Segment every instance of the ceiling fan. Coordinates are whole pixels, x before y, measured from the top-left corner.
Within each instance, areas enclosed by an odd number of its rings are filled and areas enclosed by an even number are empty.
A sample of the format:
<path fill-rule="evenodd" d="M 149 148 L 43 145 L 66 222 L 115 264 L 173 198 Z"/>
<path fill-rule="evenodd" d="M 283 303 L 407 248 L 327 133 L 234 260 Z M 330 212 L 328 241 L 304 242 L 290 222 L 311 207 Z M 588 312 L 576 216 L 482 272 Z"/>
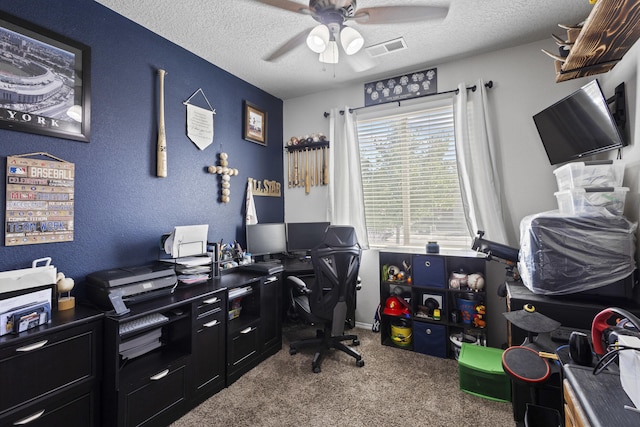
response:
<path fill-rule="evenodd" d="M 448 12 L 449 7 L 405 5 L 372 7 L 358 9 L 356 0 L 309 0 L 309 6 L 290 0 L 255 0 L 261 3 L 296 13 L 310 16 L 320 23 L 311 29 L 304 29 L 264 59 L 269 62 L 273 62 L 297 47 L 306 43 L 313 52 L 318 53 L 320 62 L 334 64 L 338 63 L 339 53 L 338 41 L 347 55 L 353 55 L 360 51 L 364 44 L 364 39 L 360 33 L 352 27 L 345 25 L 350 21 L 359 24 L 375 25 L 382 24 L 393 24 L 415 22 L 426 20 L 444 19 Z"/>

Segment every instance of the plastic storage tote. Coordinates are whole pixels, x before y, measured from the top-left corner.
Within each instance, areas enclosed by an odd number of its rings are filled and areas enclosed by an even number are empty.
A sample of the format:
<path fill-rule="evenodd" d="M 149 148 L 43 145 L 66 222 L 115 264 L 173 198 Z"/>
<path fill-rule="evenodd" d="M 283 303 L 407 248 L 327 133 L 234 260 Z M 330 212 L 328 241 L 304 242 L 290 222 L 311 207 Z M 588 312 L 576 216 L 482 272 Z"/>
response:
<path fill-rule="evenodd" d="M 558 191 L 587 187 L 618 187 L 622 186 L 624 171 L 624 164 L 611 161 L 605 161 L 601 162 L 572 162 L 558 168 L 553 171 L 557 181 Z"/>
<path fill-rule="evenodd" d="M 557 199 L 558 206 L 560 213 L 564 215 L 585 216 L 589 215 L 599 208 L 604 208 L 612 214 L 618 216 L 623 216 L 626 197 L 629 188 L 625 187 L 597 187 L 593 188 L 579 188 L 561 191 L 554 193 Z"/>

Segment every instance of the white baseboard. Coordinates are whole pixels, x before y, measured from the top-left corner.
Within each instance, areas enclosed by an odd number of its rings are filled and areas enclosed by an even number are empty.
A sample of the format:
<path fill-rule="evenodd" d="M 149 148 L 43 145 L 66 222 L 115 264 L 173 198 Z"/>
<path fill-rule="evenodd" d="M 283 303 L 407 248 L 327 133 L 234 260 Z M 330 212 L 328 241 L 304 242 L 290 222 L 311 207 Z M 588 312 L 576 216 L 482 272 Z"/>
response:
<path fill-rule="evenodd" d="M 356 321 L 355 326 L 357 328 L 367 329 L 371 330 L 373 325 L 371 323 L 367 323 L 361 322 Z"/>

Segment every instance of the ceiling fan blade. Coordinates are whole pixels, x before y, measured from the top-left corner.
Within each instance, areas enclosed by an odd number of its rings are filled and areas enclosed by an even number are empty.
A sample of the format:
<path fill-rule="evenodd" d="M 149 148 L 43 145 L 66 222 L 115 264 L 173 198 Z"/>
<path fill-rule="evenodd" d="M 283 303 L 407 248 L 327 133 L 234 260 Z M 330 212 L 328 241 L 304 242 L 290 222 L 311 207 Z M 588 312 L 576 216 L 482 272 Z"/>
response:
<path fill-rule="evenodd" d="M 311 29 L 305 29 L 296 35 L 280 47 L 270 55 L 266 58 L 264 60 L 268 62 L 271 62 L 275 61 L 295 48 L 306 43 L 306 38 Z"/>
<path fill-rule="evenodd" d="M 313 12 L 308 6 L 293 1 L 287 0 L 254 0 L 267 5 L 286 10 L 307 15 L 313 14 Z"/>
<path fill-rule="evenodd" d="M 418 6 L 382 6 L 380 7 L 375 7 L 358 9 L 352 19 L 361 24 L 390 24 L 421 21 L 426 20 L 444 19 L 447 15 L 449 10 L 448 7 Z"/>

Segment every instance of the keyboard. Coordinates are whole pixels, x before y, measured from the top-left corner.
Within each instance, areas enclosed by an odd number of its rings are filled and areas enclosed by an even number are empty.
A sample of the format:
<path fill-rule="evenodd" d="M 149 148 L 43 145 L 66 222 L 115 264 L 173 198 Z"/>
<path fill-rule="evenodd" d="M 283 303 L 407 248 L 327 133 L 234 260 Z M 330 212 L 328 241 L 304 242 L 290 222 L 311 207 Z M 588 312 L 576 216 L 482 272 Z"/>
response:
<path fill-rule="evenodd" d="M 119 327 L 119 331 L 120 335 L 129 333 L 145 328 L 152 326 L 161 324 L 166 322 L 169 320 L 168 317 L 160 313 L 152 313 L 139 318 L 134 319 L 126 322 L 121 323 Z"/>

